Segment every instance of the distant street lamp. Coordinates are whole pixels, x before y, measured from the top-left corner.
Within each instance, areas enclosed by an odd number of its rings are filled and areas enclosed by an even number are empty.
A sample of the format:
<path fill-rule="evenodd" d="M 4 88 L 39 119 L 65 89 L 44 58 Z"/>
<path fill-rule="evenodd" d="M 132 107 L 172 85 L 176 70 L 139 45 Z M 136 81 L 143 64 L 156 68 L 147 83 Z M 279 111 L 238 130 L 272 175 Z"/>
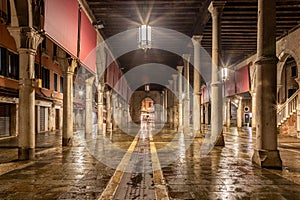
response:
<path fill-rule="evenodd" d="M 147 83 L 147 85 L 145 85 L 145 91 L 148 92 L 150 91 L 150 87 Z"/>

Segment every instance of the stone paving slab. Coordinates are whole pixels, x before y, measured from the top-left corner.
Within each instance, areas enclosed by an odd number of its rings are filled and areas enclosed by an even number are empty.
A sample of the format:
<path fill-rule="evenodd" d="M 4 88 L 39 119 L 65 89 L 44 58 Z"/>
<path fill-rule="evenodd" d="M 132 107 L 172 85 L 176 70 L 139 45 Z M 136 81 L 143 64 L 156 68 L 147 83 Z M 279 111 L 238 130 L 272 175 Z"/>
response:
<path fill-rule="evenodd" d="M 270 199 L 274 200 L 279 199 L 296 200 L 300 199 L 300 153 L 298 149 L 300 139 L 279 136 L 279 144 L 281 157 L 284 165 L 283 170 L 269 170 L 257 168 L 251 163 L 251 158 L 255 144 L 255 134 L 246 129 L 241 131 L 234 129 L 226 130 L 224 135 L 226 143 L 225 147 L 215 147 L 208 155 L 204 156 L 199 154 L 203 140 L 202 138 L 190 138 L 189 136 L 177 134 L 173 131 L 166 129 L 153 136 L 152 143 L 155 147 L 159 162 L 163 166 L 161 175 L 162 185 L 153 184 L 151 173 L 147 174 L 148 178 L 142 177 L 145 182 L 136 186 L 151 188 L 165 185 L 170 199 L 209 199 L 213 200 L 234 199 Z M 83 138 L 84 132 L 75 132 L 74 147 L 61 147 L 61 134 L 43 134 L 44 139 L 39 139 L 38 155 L 36 161 L 9 162 L 0 164 L 0 199 L 99 199 L 115 171 L 95 158 L 95 151 L 101 147 L 100 142 L 104 137 L 124 151 L 128 149 L 134 139 L 134 135 L 130 135 L 119 132 L 109 133 L 105 135 L 89 135 Z M 141 174 L 128 174 L 126 184 L 131 182 L 128 188 L 134 186 L 133 181 L 141 180 Z M 14 154 L 12 149 L 4 146 L 0 150 L 0 155 L 9 157 Z M 111 151 L 105 151 L 110 158 L 114 158 L 117 166 L 124 155 L 112 154 L 110 156 Z M 176 157 L 169 164 L 170 155 Z M 142 158 L 151 163 L 148 156 Z M 95 145 L 89 150 L 86 145 Z M 148 199 L 144 197 L 139 199 Z"/>

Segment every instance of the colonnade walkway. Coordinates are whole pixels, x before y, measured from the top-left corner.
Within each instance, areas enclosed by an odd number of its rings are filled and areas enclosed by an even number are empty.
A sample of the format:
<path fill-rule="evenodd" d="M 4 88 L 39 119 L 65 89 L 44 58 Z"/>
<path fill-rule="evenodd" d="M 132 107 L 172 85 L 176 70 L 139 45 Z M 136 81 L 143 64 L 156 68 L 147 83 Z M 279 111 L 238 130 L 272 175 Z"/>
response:
<path fill-rule="evenodd" d="M 16 139 L 0 141 L 0 199 L 121 199 L 222 199 L 281 199 L 290 199 L 295 200 L 300 199 L 300 139 L 289 137 L 279 136 L 279 147 L 284 169 L 280 170 L 261 169 L 252 165 L 251 158 L 255 141 L 255 134 L 249 129 L 242 129 L 238 131 L 236 128 L 224 129 L 225 147 L 214 147 L 209 153 L 203 137 L 195 137 L 191 134 L 178 133 L 167 128 L 157 132 L 154 128 L 144 127 L 140 130 L 136 129 L 86 135 L 81 130 L 74 133 L 74 147 L 61 147 L 61 132 L 51 132 L 37 136 L 37 159 L 33 161 L 13 161 L 17 158 Z"/>

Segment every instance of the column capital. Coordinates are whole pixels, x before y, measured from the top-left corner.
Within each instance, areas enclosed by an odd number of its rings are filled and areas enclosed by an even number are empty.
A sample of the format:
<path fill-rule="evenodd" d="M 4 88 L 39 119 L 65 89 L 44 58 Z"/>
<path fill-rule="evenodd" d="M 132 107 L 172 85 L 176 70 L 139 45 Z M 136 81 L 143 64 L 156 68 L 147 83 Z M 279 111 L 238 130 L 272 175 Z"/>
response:
<path fill-rule="evenodd" d="M 67 74 L 73 74 L 75 70 L 75 69 L 77 66 L 77 61 L 76 59 L 72 59 L 69 63 L 68 58 L 58 58 L 58 61 L 61 66 L 62 66 L 63 72 L 65 72 Z"/>
<path fill-rule="evenodd" d="M 201 43 L 202 39 L 203 39 L 203 35 L 195 35 L 192 37 L 192 41 L 194 46 Z"/>
<path fill-rule="evenodd" d="M 177 66 L 177 69 L 180 74 L 181 72 L 182 74 L 183 66 Z"/>
<path fill-rule="evenodd" d="M 209 6 L 208 9 L 208 10 L 211 14 L 213 16 L 220 14 L 221 14 L 225 5 L 226 1 L 212 1 Z"/>
<path fill-rule="evenodd" d="M 96 76 L 93 76 L 85 80 L 86 84 L 92 85 L 94 81 L 95 77 Z"/>
<path fill-rule="evenodd" d="M 183 54 L 182 57 L 185 61 L 189 62 L 190 60 L 191 55 L 189 54 Z"/>
<path fill-rule="evenodd" d="M 178 74 L 172 74 L 173 81 L 176 80 L 177 80 Z"/>
<path fill-rule="evenodd" d="M 36 52 L 38 45 L 42 42 L 43 38 L 43 37 L 39 32 L 34 29 L 30 27 L 13 27 L 10 26 L 9 25 L 8 30 L 10 34 L 14 39 L 15 40 L 18 51 L 23 48 L 24 49 L 30 49 Z"/>

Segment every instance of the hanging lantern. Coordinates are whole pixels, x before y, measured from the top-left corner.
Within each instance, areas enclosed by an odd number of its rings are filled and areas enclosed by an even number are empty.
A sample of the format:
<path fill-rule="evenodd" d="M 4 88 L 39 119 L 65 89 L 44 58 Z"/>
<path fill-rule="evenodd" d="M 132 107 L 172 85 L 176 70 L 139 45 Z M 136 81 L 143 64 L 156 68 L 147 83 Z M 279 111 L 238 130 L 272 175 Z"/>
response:
<path fill-rule="evenodd" d="M 147 49 L 151 49 L 152 43 L 151 32 L 152 34 L 151 26 L 147 25 L 141 25 L 139 28 L 139 34 L 138 47 L 146 51 Z"/>

